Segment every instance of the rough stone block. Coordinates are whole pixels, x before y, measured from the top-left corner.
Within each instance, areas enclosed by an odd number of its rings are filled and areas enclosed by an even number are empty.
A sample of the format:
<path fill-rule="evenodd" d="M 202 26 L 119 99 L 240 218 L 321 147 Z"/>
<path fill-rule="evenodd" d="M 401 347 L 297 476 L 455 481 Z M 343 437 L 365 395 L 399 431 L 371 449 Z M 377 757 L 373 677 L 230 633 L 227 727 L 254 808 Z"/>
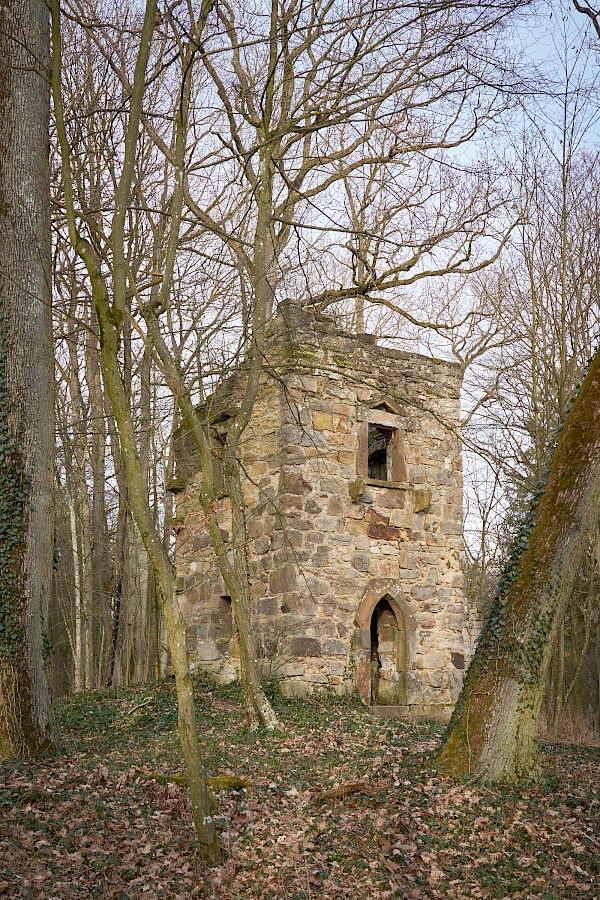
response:
<path fill-rule="evenodd" d="M 271 542 L 269 537 L 263 535 L 255 540 L 253 547 L 253 551 L 258 555 L 265 553 L 271 548 Z"/>
<path fill-rule="evenodd" d="M 198 641 L 196 644 L 196 654 L 198 661 L 216 661 L 220 656 L 214 641 Z"/>
<path fill-rule="evenodd" d="M 329 669 L 333 677 L 334 676 L 340 677 L 344 676 L 346 669 L 346 662 L 339 660 L 329 660 Z"/>
<path fill-rule="evenodd" d="M 355 553 L 352 560 L 354 566 L 358 571 L 368 572 L 370 567 L 370 557 L 369 553 Z"/>
<path fill-rule="evenodd" d="M 417 569 L 408 569 L 399 571 L 399 576 L 402 581 L 416 581 L 420 580 L 421 576 L 421 570 Z"/>
<path fill-rule="evenodd" d="M 381 524 L 385 525 L 389 524 L 389 517 L 378 512 L 374 508 L 369 506 L 366 511 L 365 516 L 366 522 L 370 524 Z"/>
<path fill-rule="evenodd" d="M 285 565 L 274 570 L 271 575 L 269 581 L 270 593 L 277 594 L 294 591 L 297 585 L 297 579 L 295 566 Z"/>
<path fill-rule="evenodd" d="M 423 602 L 421 609 L 425 612 L 435 614 L 439 613 L 443 610 L 443 606 L 439 599 L 435 598 L 427 602 Z M 417 591 L 417 588 L 413 589 Z"/>
<path fill-rule="evenodd" d="M 384 524 L 374 523 L 368 526 L 368 536 L 377 540 L 386 540 L 391 541 L 400 539 L 401 534 L 401 530 L 393 526 Z"/>
<path fill-rule="evenodd" d="M 281 475 L 281 489 L 282 493 L 300 495 L 309 493 L 313 490 L 313 486 L 306 480 L 301 471 L 287 471 Z"/>
<path fill-rule="evenodd" d="M 280 609 L 279 598 L 269 597 L 261 597 L 255 601 L 255 608 L 257 615 L 267 617 L 275 617 L 278 613 Z"/>
<path fill-rule="evenodd" d="M 327 505 L 327 514 L 330 516 L 340 516 L 344 513 L 344 508 L 343 504 L 338 497 L 331 497 Z"/>
<path fill-rule="evenodd" d="M 447 653 L 441 651 L 430 651 L 423 656 L 421 661 L 422 667 L 432 672 L 437 670 L 444 671 L 446 670 L 448 663 Z"/>
<path fill-rule="evenodd" d="M 362 628 L 355 631 L 355 645 L 357 649 L 371 651 L 371 635 L 370 628 Z"/>
<path fill-rule="evenodd" d="M 293 637 L 289 643 L 289 651 L 290 655 L 298 657 L 317 657 L 321 656 L 322 650 L 320 641 L 315 638 L 309 637 Z"/>
<path fill-rule="evenodd" d="M 432 688 L 438 689 L 442 687 L 447 678 L 446 672 L 434 670 L 431 670 L 426 673 L 426 681 Z"/>
<path fill-rule="evenodd" d="M 348 648 L 345 642 L 333 639 L 325 639 L 322 643 L 322 647 L 324 656 L 347 656 Z"/>
<path fill-rule="evenodd" d="M 397 509 L 404 509 L 405 503 L 405 491 L 398 489 L 394 490 L 388 489 L 389 490 L 377 489 L 375 496 L 375 506 L 384 510 Z"/>
<path fill-rule="evenodd" d="M 294 661 L 285 663 L 282 668 L 282 673 L 287 676 L 292 677 L 296 677 L 303 676 L 305 671 L 305 663 L 299 663 Z"/>
<path fill-rule="evenodd" d="M 314 411 L 312 414 L 313 426 L 316 430 L 332 432 L 333 430 L 333 417 L 331 413 L 319 412 Z"/>
<path fill-rule="evenodd" d="M 280 684 L 279 689 L 284 697 L 293 698 L 302 698 L 307 696 L 308 692 L 308 686 L 303 678 L 285 678 Z"/>
<path fill-rule="evenodd" d="M 301 579 L 304 583 L 306 590 L 314 597 L 324 596 L 330 592 L 331 588 L 329 581 L 307 573 L 305 573 Z"/>

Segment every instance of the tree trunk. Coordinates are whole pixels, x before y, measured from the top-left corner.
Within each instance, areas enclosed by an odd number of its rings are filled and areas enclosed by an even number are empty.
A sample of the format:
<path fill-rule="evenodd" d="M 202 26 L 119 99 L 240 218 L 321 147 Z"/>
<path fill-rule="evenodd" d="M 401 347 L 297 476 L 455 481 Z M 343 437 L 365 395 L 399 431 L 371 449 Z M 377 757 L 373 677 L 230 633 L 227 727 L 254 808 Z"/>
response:
<path fill-rule="evenodd" d="M 150 599 L 151 564 L 140 537 L 136 534 L 134 542 L 137 570 L 137 587 L 139 594 L 134 632 L 135 681 L 147 681 L 149 676 L 149 659 L 152 654 L 154 631 L 151 626 Z M 151 410 L 151 351 L 145 347 L 139 371 L 140 384 L 139 413 L 140 417 L 139 434 L 139 453 L 148 495 L 150 495 L 150 473 L 152 417 Z"/>
<path fill-rule="evenodd" d="M 71 536 L 73 563 L 74 618 L 74 682 L 73 687 L 74 693 L 80 693 L 84 688 L 83 633 L 83 618 L 80 557 L 75 505 L 71 497 L 69 495 L 69 515 L 71 527 Z"/>
<path fill-rule="evenodd" d="M 110 283 L 106 278 L 102 263 L 93 246 L 79 232 L 72 194 L 72 177 L 67 137 L 62 106 L 61 81 L 60 9 L 58 0 L 51 0 L 53 48 L 53 66 L 52 79 L 56 124 L 60 144 L 66 212 L 71 243 L 87 269 L 100 330 L 100 362 L 104 386 L 114 414 L 131 508 L 138 530 L 156 574 L 169 637 L 176 682 L 178 705 L 178 730 L 186 767 L 195 829 L 202 859 L 213 864 L 221 860 L 219 838 L 211 815 L 206 776 L 198 741 L 193 688 L 187 654 L 185 625 L 175 592 L 174 570 L 157 528 L 150 506 L 137 444 L 126 378 L 122 376 L 119 357 L 127 299 L 127 273 L 124 226 L 130 198 L 147 69 L 157 14 L 156 0 L 147 0 L 140 36 L 131 92 L 121 175 L 117 186 L 111 232 L 112 268 Z"/>
<path fill-rule="evenodd" d="M 580 670 L 585 656 L 585 652 L 580 654 L 579 637 L 579 608 L 573 597 L 570 606 L 571 630 L 571 656 L 573 667 L 573 675 L 571 685 L 568 691 L 565 700 L 567 703 L 572 691 L 573 703 L 573 713 L 576 715 L 580 714 L 582 706 L 581 699 L 581 684 L 579 676 Z M 595 560 L 593 554 L 588 579 L 588 594 L 593 591 L 594 583 L 594 566 Z M 587 645 L 584 650 L 587 652 Z"/>
<path fill-rule="evenodd" d="M 192 403 L 190 394 L 160 332 L 155 312 L 147 306 L 145 313 L 148 332 L 163 365 L 166 376 L 181 411 L 182 415 L 194 438 L 202 460 L 202 476 L 199 499 L 219 569 L 232 600 L 233 610 L 240 641 L 240 666 L 246 716 L 250 728 L 261 726 L 271 729 L 278 728 L 277 718 L 261 685 L 254 639 L 251 628 L 250 595 L 246 556 L 245 511 L 238 453 L 240 439 L 254 406 L 262 368 L 262 355 L 255 351 L 249 378 L 253 378 L 253 387 L 246 390 L 243 408 L 235 418 L 236 434 L 232 437 L 232 428 L 228 434 L 223 459 L 224 478 L 232 503 L 232 535 L 233 563 L 230 562 L 226 546 L 215 515 L 212 459 L 208 427 L 200 418 Z"/>
<path fill-rule="evenodd" d="M 251 605 L 250 588 L 247 563 L 247 541 L 244 498 L 240 475 L 240 467 L 236 456 L 224 459 L 224 476 L 231 500 L 232 508 L 232 519 L 231 540 L 233 555 L 232 578 L 228 586 L 232 600 L 240 647 L 240 673 L 247 719 L 252 729 L 260 726 L 275 730 L 278 726 L 277 717 L 269 702 L 260 682 L 256 646 L 251 624 Z"/>
<path fill-rule="evenodd" d="M 114 548 L 114 558 L 111 597 L 111 633 L 108 658 L 107 686 L 122 685 L 119 652 L 123 602 L 124 584 L 126 569 L 128 521 L 129 517 L 128 491 L 115 422 L 111 410 L 107 409 L 111 452 L 118 492 L 118 507 Z"/>
<path fill-rule="evenodd" d="M 43 615 L 49 608 L 52 580 L 54 524 L 53 515 L 54 406 L 53 353 L 51 322 L 51 251 L 49 213 L 48 126 L 49 118 L 49 44 L 48 11 L 42 0 L 5 0 L 0 7 L 0 627 L 0 758 L 41 753 L 54 743 L 54 729 L 50 699 L 42 658 Z"/>
<path fill-rule="evenodd" d="M 104 406 L 96 335 L 92 332 L 88 338 L 86 360 L 86 365 L 92 428 L 90 459 L 92 482 L 91 538 L 92 590 L 94 613 L 94 645 L 97 651 L 96 679 L 99 685 L 105 685 L 107 675 L 111 627 L 110 604 L 110 564 L 105 484 L 106 478 L 106 418 L 104 414 Z"/>
<path fill-rule="evenodd" d="M 205 770 L 201 758 L 197 734 L 193 685 L 189 669 L 186 644 L 186 628 L 176 595 L 174 571 L 157 530 L 150 509 L 129 408 L 119 370 L 117 354 L 117 333 L 107 314 L 106 294 L 98 299 L 97 307 L 102 327 L 101 360 L 104 381 L 115 415 L 127 479 L 131 508 L 142 539 L 155 569 L 160 587 L 163 609 L 168 630 L 172 660 L 175 673 L 178 704 L 178 730 L 187 772 L 194 823 L 202 857 L 206 862 L 217 863 L 220 859 L 220 844 L 210 813 Z"/>
<path fill-rule="evenodd" d="M 505 568 L 442 746 L 438 762 L 439 771 L 458 776 L 474 775 L 488 781 L 511 781 L 540 777 L 541 761 L 537 740 L 539 716 L 556 636 L 596 526 L 600 504 L 600 349 L 596 354 L 559 435 L 548 471 L 533 499 L 530 512 L 515 543 L 511 559 Z"/>

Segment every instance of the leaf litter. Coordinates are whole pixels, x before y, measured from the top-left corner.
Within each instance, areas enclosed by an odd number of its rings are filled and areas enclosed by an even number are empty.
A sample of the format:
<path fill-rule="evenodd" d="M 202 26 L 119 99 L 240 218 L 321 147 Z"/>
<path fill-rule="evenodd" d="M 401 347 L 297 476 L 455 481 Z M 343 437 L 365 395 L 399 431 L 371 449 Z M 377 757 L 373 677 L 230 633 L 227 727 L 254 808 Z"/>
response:
<path fill-rule="evenodd" d="M 489 788 L 470 782 L 457 783 L 436 775 L 435 755 L 443 728 L 437 724 L 376 717 L 353 699 L 288 700 L 272 695 L 283 728 L 277 733 L 252 734 L 244 725 L 240 688 L 197 683 L 200 736 L 209 775 L 216 779 L 217 821 L 223 849 L 223 864 L 207 869 L 197 856 L 177 738 L 174 687 L 169 681 L 154 686 L 81 694 L 60 704 L 57 713 L 65 740 L 58 755 L 35 761 L 11 761 L 0 766 L 0 898 L 100 898 L 164 900 L 203 897 L 302 900 L 356 898 L 424 898 L 511 898 L 559 900 L 600 897 L 600 750 L 588 747 L 544 744 L 548 777 L 545 785 L 529 789 Z"/>

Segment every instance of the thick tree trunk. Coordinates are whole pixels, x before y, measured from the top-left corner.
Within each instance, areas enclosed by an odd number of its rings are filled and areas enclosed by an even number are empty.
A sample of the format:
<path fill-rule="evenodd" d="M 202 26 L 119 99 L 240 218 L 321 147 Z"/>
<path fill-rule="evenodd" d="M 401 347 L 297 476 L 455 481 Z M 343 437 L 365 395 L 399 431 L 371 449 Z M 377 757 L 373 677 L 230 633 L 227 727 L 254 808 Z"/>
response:
<path fill-rule="evenodd" d="M 474 775 L 489 781 L 513 780 L 539 777 L 542 768 L 537 742 L 538 721 L 556 636 L 596 527 L 600 505 L 600 354 L 598 350 L 560 433 L 544 483 L 534 498 L 530 514 L 517 539 L 511 559 L 503 574 L 444 740 L 438 763 L 440 771 L 454 775 Z"/>
<path fill-rule="evenodd" d="M 43 0 L 5 0 L 0 6 L 0 626 L 0 757 L 36 754 L 49 748 L 54 740 L 52 712 L 42 657 L 42 617 L 49 609 L 52 580 L 54 525 L 53 512 L 54 405 L 53 396 L 53 351 L 51 325 L 51 253 L 49 212 L 48 124 L 49 120 L 49 34 L 48 11 Z"/>

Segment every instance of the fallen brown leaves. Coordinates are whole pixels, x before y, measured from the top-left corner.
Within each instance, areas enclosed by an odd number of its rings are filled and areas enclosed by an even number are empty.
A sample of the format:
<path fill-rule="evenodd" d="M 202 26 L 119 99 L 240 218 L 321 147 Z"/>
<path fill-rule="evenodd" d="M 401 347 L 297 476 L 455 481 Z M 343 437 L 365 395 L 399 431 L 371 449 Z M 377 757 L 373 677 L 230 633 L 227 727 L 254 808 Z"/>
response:
<path fill-rule="evenodd" d="M 179 761 L 170 685 L 121 695 L 91 694 L 67 704 L 62 717 L 67 742 L 63 755 L 34 764 L 15 761 L 0 767 L 0 897 L 45 900 L 64 898 L 193 898 L 314 900 L 318 898 L 456 898 L 539 898 L 553 900 L 599 896 L 600 779 L 598 750 L 560 746 L 546 747 L 550 779 L 545 788 L 525 791 L 489 789 L 439 778 L 432 767 L 441 729 L 434 726 L 371 717 L 369 711 L 352 702 L 278 702 L 284 727 L 278 735 L 250 735 L 243 723 L 241 703 L 235 689 L 199 689 L 204 751 L 211 776 L 223 778 L 218 794 L 218 820 L 225 857 L 224 865 L 206 870 L 197 859 L 184 783 Z M 243 788 L 235 779 L 248 779 Z"/>

